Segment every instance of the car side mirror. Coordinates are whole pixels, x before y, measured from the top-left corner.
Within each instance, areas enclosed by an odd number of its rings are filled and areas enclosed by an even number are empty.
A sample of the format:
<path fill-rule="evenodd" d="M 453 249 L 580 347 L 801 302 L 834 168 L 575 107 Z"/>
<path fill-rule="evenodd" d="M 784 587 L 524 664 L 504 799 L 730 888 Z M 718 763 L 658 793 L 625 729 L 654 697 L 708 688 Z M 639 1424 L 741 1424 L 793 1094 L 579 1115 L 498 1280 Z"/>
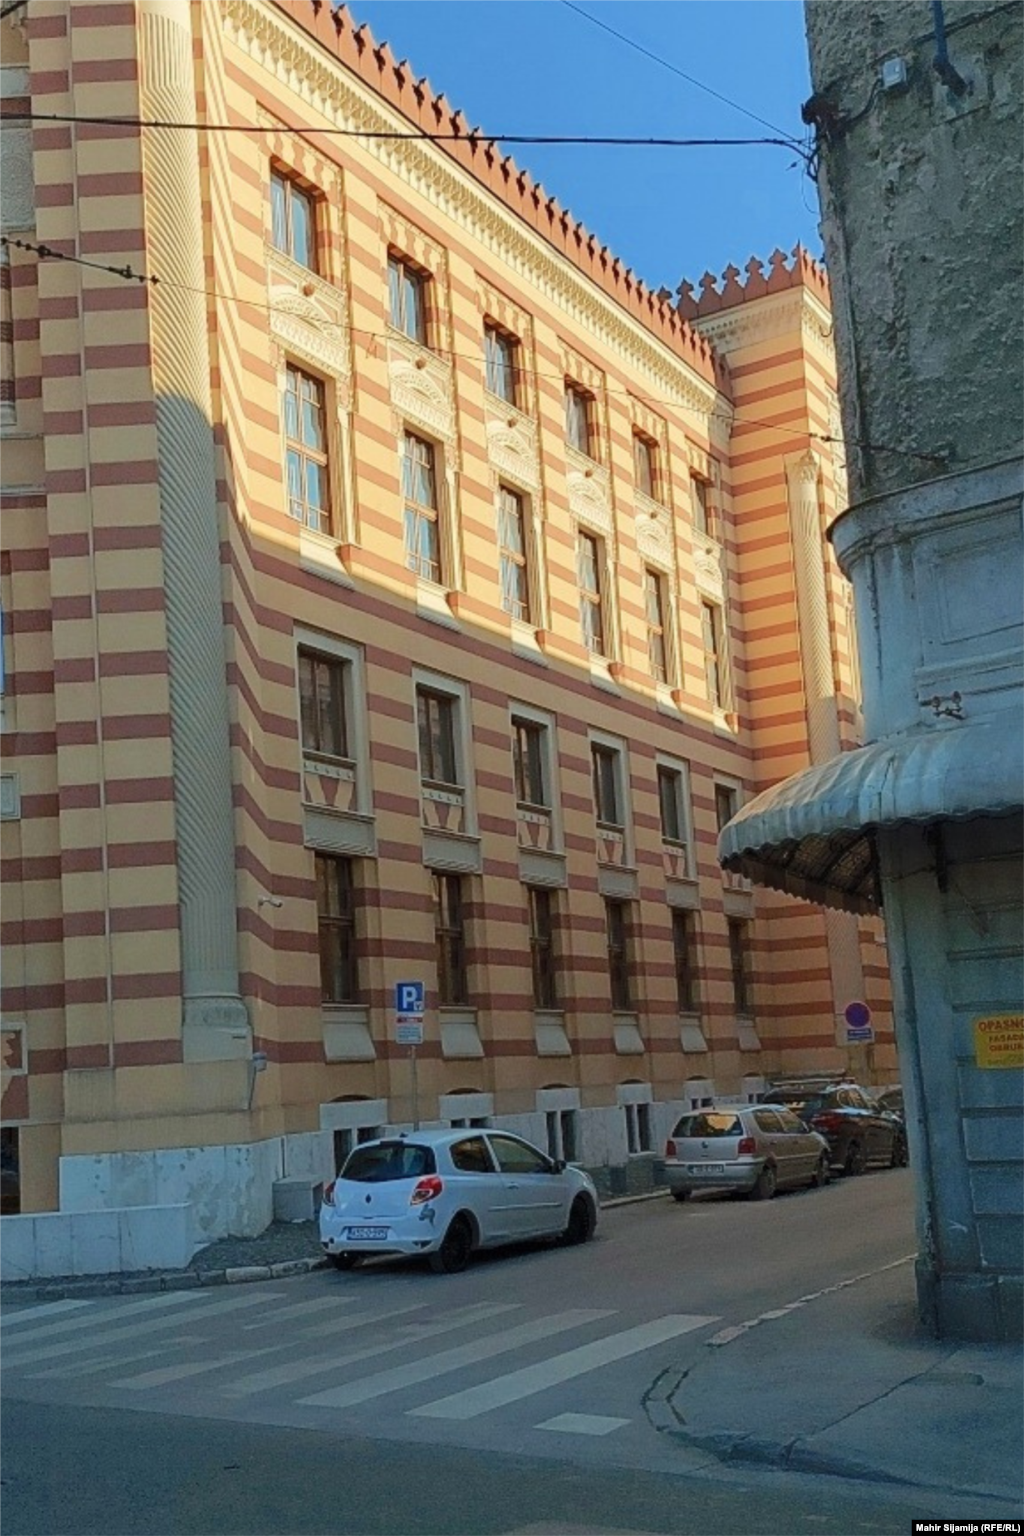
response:
<path fill-rule="evenodd" d="M 552 1161 L 551 1171 L 555 1174 L 559 1174 L 565 1171 L 567 1165 L 565 1161 L 561 1159 L 556 1159 Z"/>

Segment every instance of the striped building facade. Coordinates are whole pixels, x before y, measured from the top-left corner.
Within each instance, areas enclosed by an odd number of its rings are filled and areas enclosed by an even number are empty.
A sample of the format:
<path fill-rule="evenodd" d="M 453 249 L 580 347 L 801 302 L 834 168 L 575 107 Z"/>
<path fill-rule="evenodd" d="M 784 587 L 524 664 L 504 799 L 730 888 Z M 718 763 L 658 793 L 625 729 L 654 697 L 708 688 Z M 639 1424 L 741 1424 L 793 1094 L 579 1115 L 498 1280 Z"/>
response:
<path fill-rule="evenodd" d="M 717 828 L 755 791 L 857 742 L 858 712 L 850 598 L 823 535 L 845 497 L 826 277 L 801 249 L 679 293 L 653 292 L 345 12 L 304 1 L 36 0 L 3 26 L 3 479 L 3 1137 L 25 1212 L 192 1206 L 199 1238 L 264 1226 L 275 1179 L 318 1177 L 351 1140 L 386 1126 L 476 1118 L 511 1126 L 625 1185 L 645 1177 L 678 1106 L 716 1094 L 746 1097 L 777 1071 L 839 1070 L 882 1083 L 895 1075 L 884 946 L 878 924 L 752 888 L 717 865 Z M 394 1039 L 394 986 L 422 980 L 428 1004 L 413 1105 L 409 1051 Z M 159 129 L 17 119 L 31 111 L 202 125 Z M 875 1042 L 848 1045 L 843 1009 L 857 999 L 872 1008 Z"/>

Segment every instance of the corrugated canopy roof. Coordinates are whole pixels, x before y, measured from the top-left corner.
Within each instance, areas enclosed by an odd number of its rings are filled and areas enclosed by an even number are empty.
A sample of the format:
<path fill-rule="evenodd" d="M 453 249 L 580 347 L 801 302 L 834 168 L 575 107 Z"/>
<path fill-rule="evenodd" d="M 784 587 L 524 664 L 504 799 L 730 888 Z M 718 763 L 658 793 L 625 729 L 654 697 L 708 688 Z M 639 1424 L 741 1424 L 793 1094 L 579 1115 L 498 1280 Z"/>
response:
<path fill-rule="evenodd" d="M 755 797 L 721 832 L 717 848 L 722 865 L 769 886 L 812 901 L 859 912 L 876 912 L 881 904 L 874 842 L 875 829 L 911 822 L 922 824 L 1008 814 L 1024 805 L 1024 736 L 1018 714 L 1008 711 L 980 724 L 970 722 L 875 742 L 796 775 Z"/>

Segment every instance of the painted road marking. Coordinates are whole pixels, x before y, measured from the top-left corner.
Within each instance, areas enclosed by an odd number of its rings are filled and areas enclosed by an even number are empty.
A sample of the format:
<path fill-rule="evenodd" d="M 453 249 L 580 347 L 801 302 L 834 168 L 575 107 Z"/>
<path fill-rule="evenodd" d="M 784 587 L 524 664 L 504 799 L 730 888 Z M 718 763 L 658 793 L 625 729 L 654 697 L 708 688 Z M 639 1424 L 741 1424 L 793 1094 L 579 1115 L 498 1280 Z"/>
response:
<path fill-rule="evenodd" d="M 94 1304 L 89 1300 L 78 1300 L 66 1299 L 35 1307 L 27 1307 L 18 1311 L 4 1313 L 0 1318 L 0 1328 L 53 1315 L 75 1309 L 80 1309 Z"/>
<path fill-rule="evenodd" d="M 400 1329 L 394 1337 L 338 1356 L 328 1357 L 321 1350 L 315 1358 L 297 1361 L 241 1378 L 221 1389 L 221 1396 L 244 1397 L 314 1375 L 340 1370 L 346 1366 L 400 1348 L 406 1348 L 418 1342 L 520 1308 L 518 1304 L 494 1304 L 482 1303 L 466 1307 L 450 1314 L 442 1321 L 406 1326 Z M 422 1306 L 410 1306 L 354 1320 L 349 1326 L 355 1326 L 360 1322 L 379 1322 L 413 1311 L 422 1310 Z"/>
<path fill-rule="evenodd" d="M 580 1309 L 543 1318 L 504 1332 L 498 1336 L 473 1342 L 301 1399 L 301 1405 L 347 1408 L 496 1356 L 614 1314 L 610 1310 Z"/>
<path fill-rule="evenodd" d="M 29 1352 L 16 1356 L 12 1362 L 10 1347 L 5 1353 L 6 1364 L 33 1366 L 47 1360 L 86 1350 L 102 1348 L 114 1343 L 167 1328 L 180 1326 L 182 1319 L 175 1317 L 151 1317 L 127 1327 L 116 1327 L 103 1332 L 94 1333 L 88 1338 L 36 1348 L 34 1342 L 19 1336 L 15 1348 L 24 1344 Z M 262 1304 L 265 1298 L 259 1295 L 242 1294 L 207 1303 L 201 1310 L 196 1308 L 188 1319 L 189 1326 L 226 1312 Z M 177 1293 L 188 1297 L 194 1293 Z"/>
<path fill-rule="evenodd" d="M 116 1379 L 107 1384 L 112 1387 L 133 1390 L 146 1390 L 220 1369 L 270 1353 L 285 1346 L 279 1345 L 256 1350 L 237 1351 L 217 1359 L 157 1368 L 133 1377 Z"/>
<path fill-rule="evenodd" d="M 547 1430 L 596 1436 L 602 1436 L 629 1424 L 632 1420 L 606 1416 L 568 1412 L 558 1415 L 535 1426 L 538 1430 Z"/>
<path fill-rule="evenodd" d="M 275 1310 L 263 1319 L 243 1325 L 244 1332 L 276 1326 L 281 1320 L 294 1317 L 300 1318 L 323 1311 L 335 1311 L 340 1307 L 353 1305 L 357 1298 L 351 1295 L 333 1295 L 312 1299 Z"/>
<path fill-rule="evenodd" d="M 679 1314 L 665 1316 L 564 1353 L 535 1365 L 524 1368 L 409 1411 L 412 1416 L 457 1420 L 466 1420 L 534 1394 L 717 1321 L 715 1316 Z"/>
<path fill-rule="evenodd" d="M 193 1290 L 155 1295 L 119 1308 L 109 1308 L 93 1311 L 87 1315 L 56 1322 L 44 1322 L 39 1328 L 22 1330 L 12 1339 L 6 1348 L 12 1354 L 31 1341 L 36 1342 L 45 1341 L 86 1328 L 94 1328 L 102 1326 L 107 1322 L 142 1313 L 160 1309 L 171 1308 L 200 1299 L 201 1293 Z"/>

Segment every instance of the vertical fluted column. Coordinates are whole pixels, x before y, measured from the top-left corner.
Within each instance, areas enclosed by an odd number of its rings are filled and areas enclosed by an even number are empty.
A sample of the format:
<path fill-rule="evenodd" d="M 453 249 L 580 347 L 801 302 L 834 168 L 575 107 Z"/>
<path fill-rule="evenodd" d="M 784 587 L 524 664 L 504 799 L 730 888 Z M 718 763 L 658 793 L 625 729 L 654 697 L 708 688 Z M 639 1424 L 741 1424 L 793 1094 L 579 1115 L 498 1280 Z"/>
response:
<path fill-rule="evenodd" d="M 149 271 L 162 280 L 150 293 L 152 361 L 159 449 L 159 479 L 172 716 L 184 1006 L 183 1032 L 185 1059 L 213 1059 L 250 1054 L 251 1041 L 245 1004 L 239 995 L 234 832 L 221 585 L 220 544 L 209 374 L 210 366 L 197 134 L 190 131 L 149 129 L 143 135 Z M 143 118 L 193 122 L 197 116 L 189 0 L 139 0 L 140 105 Z"/>
<path fill-rule="evenodd" d="M 804 684 L 810 763 L 814 765 L 832 760 L 840 754 L 841 744 L 826 583 L 819 492 L 820 465 L 811 451 L 786 462 L 791 534 L 793 547 L 800 646 Z M 846 1004 L 864 997 L 864 981 L 856 916 L 827 907 L 824 917 L 837 1030 Z"/>

